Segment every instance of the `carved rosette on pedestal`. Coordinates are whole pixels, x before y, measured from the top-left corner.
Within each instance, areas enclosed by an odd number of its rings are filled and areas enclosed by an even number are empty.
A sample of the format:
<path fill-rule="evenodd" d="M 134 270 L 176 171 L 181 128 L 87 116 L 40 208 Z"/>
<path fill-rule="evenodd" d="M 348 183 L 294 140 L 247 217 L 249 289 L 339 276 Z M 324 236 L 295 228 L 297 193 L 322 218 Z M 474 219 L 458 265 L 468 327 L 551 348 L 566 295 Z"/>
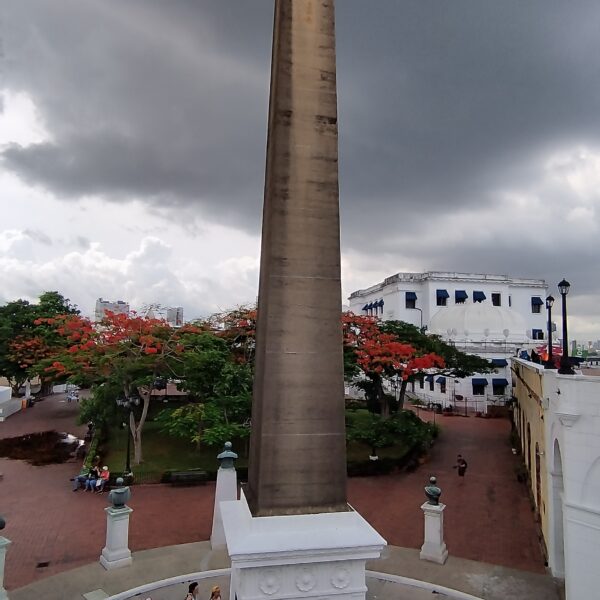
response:
<path fill-rule="evenodd" d="M 282 565 L 276 568 L 250 570 L 241 574 L 238 590 L 238 598 L 252 599 L 279 598 L 293 599 L 300 598 L 326 598 L 330 597 L 350 599 L 363 599 L 366 589 L 364 577 L 364 568 L 358 563 L 354 565 L 352 560 L 305 565 Z"/>

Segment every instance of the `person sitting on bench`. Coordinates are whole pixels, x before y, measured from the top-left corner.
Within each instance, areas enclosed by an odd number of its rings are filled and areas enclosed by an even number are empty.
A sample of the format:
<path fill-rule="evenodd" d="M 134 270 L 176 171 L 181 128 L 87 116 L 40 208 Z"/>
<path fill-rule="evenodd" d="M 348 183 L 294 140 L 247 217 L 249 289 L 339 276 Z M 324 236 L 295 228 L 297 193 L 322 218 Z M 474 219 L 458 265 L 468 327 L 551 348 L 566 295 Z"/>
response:
<path fill-rule="evenodd" d="M 110 477 L 110 473 L 108 467 L 109 466 L 103 466 L 95 485 L 95 491 L 99 493 L 103 492 L 105 487 L 108 483 Z"/>
<path fill-rule="evenodd" d="M 81 470 L 79 474 L 72 479 L 73 485 L 72 491 L 76 492 L 80 488 L 86 488 L 86 483 L 89 477 L 90 470 L 84 466 Z"/>

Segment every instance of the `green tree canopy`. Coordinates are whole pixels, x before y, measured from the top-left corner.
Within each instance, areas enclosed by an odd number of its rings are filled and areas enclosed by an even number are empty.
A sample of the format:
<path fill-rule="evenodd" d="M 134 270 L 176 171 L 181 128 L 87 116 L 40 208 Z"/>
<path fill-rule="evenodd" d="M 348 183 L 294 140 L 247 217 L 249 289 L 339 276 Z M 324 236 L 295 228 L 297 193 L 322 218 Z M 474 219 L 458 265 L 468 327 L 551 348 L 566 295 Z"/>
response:
<path fill-rule="evenodd" d="M 37 304 L 21 299 L 10 302 L 0 307 L 0 375 L 8 380 L 15 394 L 27 379 L 37 374 L 35 367 L 43 358 L 47 358 L 66 346 L 65 340 L 57 333 L 51 322 L 40 326 L 40 319 L 53 319 L 64 315 L 77 314 L 79 310 L 57 291 L 50 291 L 40 294 Z"/>

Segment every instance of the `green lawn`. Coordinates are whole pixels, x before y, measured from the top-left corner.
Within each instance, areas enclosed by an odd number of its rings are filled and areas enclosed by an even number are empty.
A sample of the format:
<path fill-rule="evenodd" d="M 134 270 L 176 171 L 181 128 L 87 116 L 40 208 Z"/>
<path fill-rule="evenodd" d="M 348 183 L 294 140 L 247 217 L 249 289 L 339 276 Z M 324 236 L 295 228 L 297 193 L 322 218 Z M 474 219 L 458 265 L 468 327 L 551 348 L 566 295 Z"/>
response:
<path fill-rule="evenodd" d="M 137 466 L 133 464 L 133 444 L 131 448 L 132 467 L 136 482 L 155 481 L 167 470 L 184 470 L 194 468 L 200 468 L 210 471 L 216 471 L 218 464 L 216 457 L 222 448 L 202 447 L 198 449 L 195 444 L 161 433 L 157 423 L 150 421 L 145 424 L 142 436 L 143 464 Z M 126 457 L 126 431 L 122 429 L 113 429 L 109 434 L 103 459 L 112 471 L 125 471 Z M 236 464 L 241 467 L 247 466 L 247 459 L 244 455 L 244 449 L 237 444 L 233 448 L 241 456 Z"/>
<path fill-rule="evenodd" d="M 347 445 L 347 459 L 349 462 L 354 461 L 360 461 L 367 460 L 371 453 L 371 449 L 368 445 L 354 441 Z M 371 419 L 371 413 L 366 409 L 346 410 L 346 419 L 355 426 L 359 426 L 364 423 L 366 425 Z M 379 449 L 377 453 L 380 458 L 402 458 L 408 452 L 409 448 L 401 442 L 391 447 Z"/>
<path fill-rule="evenodd" d="M 216 456 L 221 450 L 221 448 L 203 446 L 198 449 L 195 444 L 188 443 L 184 440 L 166 435 L 161 432 L 157 423 L 149 420 L 144 427 L 142 438 L 143 457 L 144 461 L 140 466 L 133 465 L 133 444 L 131 449 L 132 467 L 136 482 L 141 483 L 159 481 L 162 474 L 169 470 L 184 470 L 194 468 L 199 468 L 209 471 L 216 471 L 218 467 Z M 110 433 L 105 448 L 103 461 L 114 472 L 125 470 L 126 458 L 126 431 L 122 429 L 113 429 Z M 347 448 L 347 458 L 349 462 L 367 461 L 371 451 L 367 445 L 357 442 L 351 442 Z M 401 442 L 391 447 L 378 450 L 378 455 L 382 458 L 402 458 L 410 449 Z M 366 409 L 347 410 L 346 417 L 357 425 L 369 421 L 370 415 Z M 237 467 L 247 467 L 246 449 L 243 442 L 234 442 L 234 449 L 240 457 L 236 463 Z"/>

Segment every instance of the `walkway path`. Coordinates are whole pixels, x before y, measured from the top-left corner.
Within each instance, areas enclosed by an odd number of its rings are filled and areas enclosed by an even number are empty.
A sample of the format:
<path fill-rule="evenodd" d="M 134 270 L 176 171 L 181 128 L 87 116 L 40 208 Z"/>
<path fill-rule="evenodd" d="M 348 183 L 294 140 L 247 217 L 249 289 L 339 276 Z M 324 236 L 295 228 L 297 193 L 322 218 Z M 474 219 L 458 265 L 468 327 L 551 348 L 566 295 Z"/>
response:
<path fill-rule="evenodd" d="M 526 488 L 517 482 L 513 472 L 516 462 L 509 445 L 509 425 L 507 421 L 452 417 L 441 419 L 443 434 L 433 450 L 430 462 L 414 473 L 375 478 L 354 478 L 349 480 L 349 501 L 393 545 L 417 548 L 422 544 L 423 515 L 419 507 L 424 500 L 423 487 L 430 473 L 436 474 L 443 491 L 443 500 L 448 506 L 445 514 L 446 540 L 451 556 L 459 557 L 541 573 L 544 569 Z M 10 590 L 53 574 L 96 561 L 104 544 L 106 497 L 83 492 L 72 493 L 69 480 L 80 467 L 74 463 L 34 467 L 23 462 L 0 459 L 0 470 L 4 475 L 0 485 L 0 514 L 6 517 L 8 525 L 3 534 L 13 541 L 7 556 L 6 587 Z M 202 487 L 178 488 L 161 485 L 135 486 L 133 491 L 130 545 L 133 551 L 209 539 L 215 486 L 210 484 Z M 65 403 L 62 395 L 48 399 L 0 424 L 0 438 L 50 429 L 81 433 L 83 428 L 73 426 L 77 405 Z M 466 478 L 460 481 L 452 467 L 459 450 L 470 462 Z"/>
<path fill-rule="evenodd" d="M 154 582 L 194 573 L 218 570 L 208 579 L 203 579 L 204 573 L 190 577 L 181 577 L 181 581 L 158 589 L 153 585 L 133 597 L 140 599 L 149 597 L 153 600 L 179 600 L 184 597 L 189 581 L 199 581 L 200 598 L 209 598 L 211 585 L 219 584 L 224 599 L 229 596 L 229 577 L 217 571 L 230 566 L 225 551 L 212 552 L 207 541 L 134 553 L 132 567 L 107 572 L 97 562 L 29 585 L 11 593 L 11 600 L 28 600 L 33 597 L 48 600 L 80 599 L 84 593 L 88 597 L 103 598 Z M 368 562 L 367 568 L 376 572 L 367 573 L 368 600 L 421 600 L 436 597 L 453 599 L 459 595 L 445 594 L 447 588 L 488 600 L 558 600 L 558 594 L 552 578 L 545 576 L 453 557 L 443 566 L 419 560 L 417 550 L 388 547 L 382 560 Z M 428 589 L 419 588 L 404 581 L 400 584 L 392 581 L 395 575 L 431 584 Z"/>

